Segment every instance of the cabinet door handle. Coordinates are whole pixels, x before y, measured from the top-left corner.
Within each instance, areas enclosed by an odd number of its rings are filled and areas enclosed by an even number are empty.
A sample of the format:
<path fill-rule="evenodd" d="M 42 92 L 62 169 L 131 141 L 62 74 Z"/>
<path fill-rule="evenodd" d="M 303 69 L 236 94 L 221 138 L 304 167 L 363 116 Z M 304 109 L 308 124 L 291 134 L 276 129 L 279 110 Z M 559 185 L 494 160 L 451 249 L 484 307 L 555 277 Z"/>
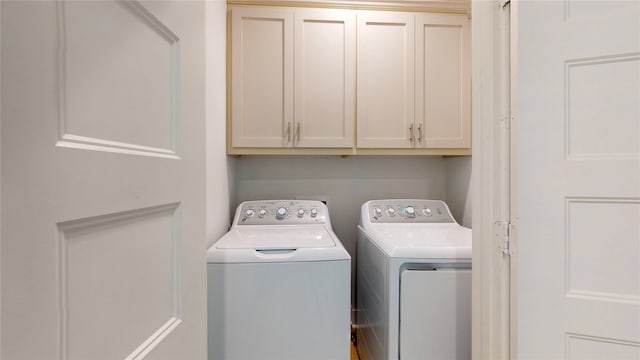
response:
<path fill-rule="evenodd" d="M 422 124 L 419 124 L 418 127 L 418 142 L 422 144 L 423 134 Z"/>
<path fill-rule="evenodd" d="M 290 143 L 291 139 L 291 124 L 289 121 L 287 124 L 287 128 L 285 134 L 286 139 L 287 137 L 287 143 Z"/>
<path fill-rule="evenodd" d="M 412 123 L 409 128 L 409 131 L 410 135 L 409 139 L 412 144 L 414 143 L 414 128 Z"/>
<path fill-rule="evenodd" d="M 296 128 L 296 132 L 295 136 L 296 140 L 296 144 L 298 144 L 300 141 L 300 134 L 301 124 L 302 123 L 298 122 Z"/>

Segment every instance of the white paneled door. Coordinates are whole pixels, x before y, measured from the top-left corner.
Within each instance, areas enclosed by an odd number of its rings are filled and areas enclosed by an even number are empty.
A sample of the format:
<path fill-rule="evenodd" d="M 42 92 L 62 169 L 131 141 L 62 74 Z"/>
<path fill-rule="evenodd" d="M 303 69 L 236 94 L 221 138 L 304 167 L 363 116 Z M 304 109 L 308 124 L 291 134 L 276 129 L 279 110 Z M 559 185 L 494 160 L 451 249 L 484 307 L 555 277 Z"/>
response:
<path fill-rule="evenodd" d="M 206 300 L 204 222 L 204 5 L 198 2 L 162 1 L 23 2 L 1 2 L 2 127 L 1 131 L 2 199 L 1 270 L 2 278 L 1 359 L 204 359 L 206 355 Z"/>
<path fill-rule="evenodd" d="M 640 359 L 640 1 L 520 1 L 518 5 L 518 100 L 517 191 L 517 359 Z"/>

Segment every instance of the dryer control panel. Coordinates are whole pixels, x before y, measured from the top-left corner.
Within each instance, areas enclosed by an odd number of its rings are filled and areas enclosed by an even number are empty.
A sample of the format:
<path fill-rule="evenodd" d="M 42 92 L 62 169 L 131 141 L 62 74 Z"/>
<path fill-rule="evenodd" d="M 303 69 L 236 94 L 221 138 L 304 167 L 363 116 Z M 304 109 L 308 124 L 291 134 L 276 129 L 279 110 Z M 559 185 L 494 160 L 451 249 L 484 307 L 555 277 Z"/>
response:
<path fill-rule="evenodd" d="M 373 200 L 368 202 L 368 206 L 369 221 L 372 223 L 454 223 L 455 221 L 447 206 L 443 201 L 435 200 L 397 199 L 399 200 Z"/>
<path fill-rule="evenodd" d="M 310 200 L 266 200 L 264 201 L 250 201 L 244 202 L 237 207 L 235 218 L 235 224 L 240 225 L 289 225 L 312 224 L 321 224 L 328 223 L 328 213 L 326 205 L 320 201 Z"/>

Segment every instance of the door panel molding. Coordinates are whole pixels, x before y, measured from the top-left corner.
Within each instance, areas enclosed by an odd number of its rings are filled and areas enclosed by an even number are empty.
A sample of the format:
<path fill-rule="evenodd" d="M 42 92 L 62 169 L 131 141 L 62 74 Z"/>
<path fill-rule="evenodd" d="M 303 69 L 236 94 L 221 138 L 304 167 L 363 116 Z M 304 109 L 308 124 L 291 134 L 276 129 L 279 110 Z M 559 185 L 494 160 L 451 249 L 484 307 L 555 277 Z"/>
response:
<path fill-rule="evenodd" d="M 86 7 L 82 2 L 78 3 L 57 0 L 56 4 L 57 38 L 57 76 L 59 137 L 56 146 L 88 150 L 167 158 L 178 158 L 178 138 L 180 118 L 180 39 L 171 30 L 137 1 L 114 2 L 103 2 L 101 16 L 110 16 L 112 21 L 122 25 L 118 35 L 113 27 L 106 27 L 105 20 L 91 22 L 87 21 L 95 4 Z M 91 54 L 83 51 L 85 41 L 105 42 L 105 54 Z M 146 118 L 153 121 L 146 125 L 159 129 L 154 136 L 152 132 L 141 134 L 135 130 L 143 124 Z M 106 49 L 107 45 L 123 47 L 118 55 Z M 148 54 L 152 42 L 157 54 Z M 162 106 L 162 112 L 154 111 L 157 106 Z M 129 36 L 126 32 L 145 35 Z M 110 91 L 119 85 L 120 91 Z M 126 114 L 123 109 L 134 111 Z"/>
<path fill-rule="evenodd" d="M 57 223 L 59 246 L 60 342 L 60 360 L 90 358 L 100 355 L 118 357 L 129 359 L 138 359 L 153 349 L 182 322 L 181 269 L 182 260 L 180 256 L 181 239 L 180 224 L 180 202 L 161 205 Z M 111 345 L 107 354 L 100 345 L 105 339 L 120 345 L 120 350 L 126 352 L 115 354 Z M 116 284 L 108 278 L 115 275 L 120 279 Z M 151 250 L 155 254 L 150 257 L 143 256 Z M 113 319 L 114 312 L 120 315 L 120 319 Z M 88 322 L 102 325 L 91 327 Z M 149 327 L 154 322 L 160 327 Z M 121 331 L 113 332 L 120 325 Z M 103 313 L 109 314 L 105 319 Z"/>

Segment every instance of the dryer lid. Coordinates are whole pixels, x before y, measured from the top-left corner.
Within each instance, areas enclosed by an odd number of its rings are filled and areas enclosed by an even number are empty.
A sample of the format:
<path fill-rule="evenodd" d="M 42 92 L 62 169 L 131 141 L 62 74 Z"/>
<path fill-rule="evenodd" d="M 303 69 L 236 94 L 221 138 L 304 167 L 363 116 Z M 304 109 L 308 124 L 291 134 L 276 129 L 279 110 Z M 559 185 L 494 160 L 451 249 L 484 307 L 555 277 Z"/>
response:
<path fill-rule="evenodd" d="M 251 249 L 255 250 L 276 249 L 322 248 L 335 247 L 336 244 L 331 233 L 323 226 L 311 226 L 307 227 L 299 226 L 262 226 L 235 228 L 225 235 L 215 246 L 217 249 Z"/>
<path fill-rule="evenodd" d="M 454 224 L 370 224 L 364 230 L 375 243 L 390 257 L 413 258 L 448 258 L 468 259 L 472 256 L 472 233 L 470 229 Z"/>

